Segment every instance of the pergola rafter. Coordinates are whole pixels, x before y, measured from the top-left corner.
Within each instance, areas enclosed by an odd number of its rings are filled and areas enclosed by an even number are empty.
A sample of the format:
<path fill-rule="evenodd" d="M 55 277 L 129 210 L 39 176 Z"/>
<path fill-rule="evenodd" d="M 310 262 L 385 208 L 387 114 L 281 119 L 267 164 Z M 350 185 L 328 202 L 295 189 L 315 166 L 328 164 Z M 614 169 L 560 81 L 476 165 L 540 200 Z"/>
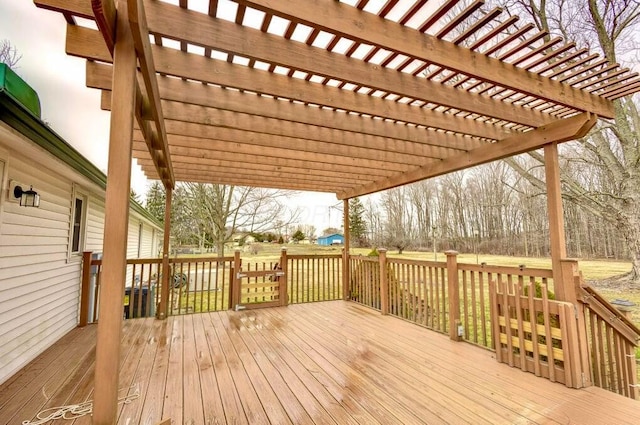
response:
<path fill-rule="evenodd" d="M 182 167 L 180 175 L 174 176 L 170 155 L 172 139 L 181 148 L 187 138 L 199 138 L 215 153 L 222 143 L 239 143 L 240 153 L 255 148 L 254 155 L 287 153 L 283 158 L 290 162 L 338 162 L 342 172 L 354 172 L 363 165 L 355 160 L 349 171 L 347 158 L 371 160 L 370 179 L 354 190 L 345 179 L 336 192 L 341 196 L 354 196 L 411 180 L 408 176 L 433 175 L 425 170 L 435 165 L 444 173 L 457 169 L 472 151 L 500 152 L 501 140 L 515 140 L 532 131 L 583 112 L 611 118 L 613 111 L 612 100 L 640 90 L 640 77 L 555 37 L 544 43 L 545 33 L 532 33 L 532 25 L 517 26 L 516 16 L 501 21 L 502 9 L 483 11 L 483 1 L 461 3 L 451 0 L 436 7 L 425 1 L 391 1 L 377 7 L 364 0 L 352 6 L 343 2 L 236 1 L 236 11 L 219 10 L 216 0 L 196 12 L 187 0 L 176 5 L 156 0 L 129 1 L 128 20 L 138 60 L 135 115 L 149 152 L 144 156 L 136 150 L 136 158 L 150 158 L 156 166 L 147 175 L 163 180 L 167 188 L 188 175 Z M 86 84 L 103 90 L 103 108 L 110 109 L 116 13 L 113 0 L 35 0 L 36 5 L 63 13 L 67 26 L 67 53 L 88 59 Z M 233 177 L 236 169 L 219 164 L 216 169 Z M 81 24 L 76 18 L 95 20 L 95 26 Z M 398 173 L 393 178 L 375 169 Z M 488 153 L 488 161 L 501 156 Z M 261 185 L 269 186 L 269 179 L 263 179 Z M 187 147 L 199 144 L 191 140 Z"/>
<path fill-rule="evenodd" d="M 561 39 L 534 30 L 534 25 L 518 25 L 518 17 L 503 17 L 502 9 L 485 10 L 483 0 L 390 0 L 386 2 L 343 0 L 230 0 L 223 9 L 216 0 L 180 1 L 175 5 L 162 0 L 34 0 L 37 6 L 62 13 L 67 30 L 66 53 L 87 59 L 86 86 L 102 90 L 101 108 L 112 111 L 111 143 L 133 154 L 149 178 L 162 180 L 167 190 L 168 212 L 175 181 L 204 182 L 336 193 L 348 210 L 348 199 L 544 147 L 549 163 L 546 169 L 552 224 L 553 274 L 563 300 L 571 299 L 570 287 L 563 293 L 560 260 L 565 256 L 557 152 L 557 143 L 585 136 L 599 118 L 614 116 L 614 100 L 640 91 L 640 76 Z M 101 309 L 97 366 L 107 386 L 96 392 L 95 423 L 113 423 L 117 390 L 109 376 L 117 374 L 117 350 L 105 348 L 105 341 L 116 341 L 122 290 L 117 270 L 105 278 L 102 297 L 110 308 Z M 119 215 L 105 224 L 104 270 L 123 269 L 118 257 L 125 252 L 124 217 Z M 120 168 L 110 162 L 108 179 L 128 194 L 123 173 L 128 157 L 115 149 L 113 154 Z M 168 229 L 164 241 L 165 256 L 160 315 L 166 310 L 168 280 Z M 118 215 L 124 198 L 108 188 L 106 209 Z"/>

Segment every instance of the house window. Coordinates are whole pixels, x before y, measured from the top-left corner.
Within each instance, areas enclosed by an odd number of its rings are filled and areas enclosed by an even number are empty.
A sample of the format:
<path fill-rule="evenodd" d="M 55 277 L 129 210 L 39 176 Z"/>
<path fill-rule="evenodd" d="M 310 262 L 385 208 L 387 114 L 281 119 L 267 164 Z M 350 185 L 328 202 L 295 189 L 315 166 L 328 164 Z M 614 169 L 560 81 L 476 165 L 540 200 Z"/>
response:
<path fill-rule="evenodd" d="M 73 202 L 71 236 L 70 251 L 70 255 L 79 254 L 83 251 L 84 247 L 85 221 L 87 205 L 87 197 L 74 191 Z"/>
<path fill-rule="evenodd" d="M 138 235 L 138 243 L 137 254 L 137 258 L 141 258 L 142 252 L 143 232 L 143 224 L 141 223 L 139 224 Z"/>

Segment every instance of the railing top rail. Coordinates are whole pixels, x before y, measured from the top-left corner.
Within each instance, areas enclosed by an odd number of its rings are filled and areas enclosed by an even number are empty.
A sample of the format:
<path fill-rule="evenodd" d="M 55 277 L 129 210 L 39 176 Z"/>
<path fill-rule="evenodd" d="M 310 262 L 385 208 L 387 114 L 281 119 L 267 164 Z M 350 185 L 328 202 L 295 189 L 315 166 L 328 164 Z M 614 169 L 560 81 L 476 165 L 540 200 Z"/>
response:
<path fill-rule="evenodd" d="M 232 257 L 191 257 L 189 258 L 170 258 L 169 261 L 170 264 L 183 263 L 193 263 L 214 262 L 221 263 L 233 261 L 235 259 Z M 134 258 L 132 259 L 127 259 L 126 262 L 127 265 L 153 264 L 162 264 L 162 258 Z M 102 259 L 92 259 L 90 264 L 93 266 L 97 265 L 100 266 L 102 265 Z"/>
<path fill-rule="evenodd" d="M 338 254 L 316 255 L 312 254 L 298 255 L 289 255 L 288 253 L 287 258 L 290 259 L 311 259 L 320 258 L 322 259 L 327 258 L 334 259 L 338 259 L 342 258 L 342 254 Z"/>
<path fill-rule="evenodd" d="M 579 301 L 583 302 L 631 343 L 637 345 L 640 338 L 640 329 L 632 322 L 619 310 L 605 299 L 592 287 L 585 283 L 580 286 L 581 294 Z"/>
<path fill-rule="evenodd" d="M 460 270 L 481 272 L 488 273 L 492 273 L 509 274 L 529 276 L 544 278 L 553 278 L 553 271 L 549 269 L 533 268 L 523 267 L 524 268 L 508 266 L 482 265 L 463 263 L 458 263 L 458 269 Z"/>
<path fill-rule="evenodd" d="M 221 263 L 234 261 L 234 257 L 219 257 L 186 257 L 170 258 L 168 263 L 189 263 L 216 262 Z"/>
<path fill-rule="evenodd" d="M 353 259 L 362 261 L 367 262 L 376 262 L 376 264 L 379 260 L 379 258 L 377 257 L 373 257 L 365 256 L 360 254 L 358 255 L 349 255 L 349 259 Z"/>
<path fill-rule="evenodd" d="M 387 257 L 387 262 L 392 263 L 399 264 L 414 265 L 431 267 L 446 268 L 448 263 L 442 262 L 423 260 L 408 259 L 391 257 Z"/>

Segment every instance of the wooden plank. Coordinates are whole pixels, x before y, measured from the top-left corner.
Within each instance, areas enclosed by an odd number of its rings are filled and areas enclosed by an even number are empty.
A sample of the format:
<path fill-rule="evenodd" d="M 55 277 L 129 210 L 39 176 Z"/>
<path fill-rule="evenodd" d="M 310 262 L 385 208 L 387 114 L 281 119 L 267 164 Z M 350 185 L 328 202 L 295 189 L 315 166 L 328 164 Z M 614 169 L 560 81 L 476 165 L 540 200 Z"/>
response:
<path fill-rule="evenodd" d="M 637 402 L 595 387 L 579 390 L 571 390 L 495 362 L 491 353 L 468 344 L 453 343 L 446 337 L 354 304 L 337 301 L 223 315 L 240 319 L 228 322 L 228 329 L 234 334 L 229 353 L 239 361 L 242 350 L 244 359 L 257 365 L 269 384 L 267 389 L 281 402 L 292 395 L 315 423 L 398 423 L 405 417 L 405 423 L 494 423 L 497 416 L 508 422 L 554 423 L 558 422 L 634 424 Z M 142 385 L 142 397 L 124 408 L 121 419 L 138 404 L 146 412 L 162 408 L 166 387 L 163 379 L 156 381 L 158 371 L 166 376 L 169 358 L 167 345 L 172 343 L 173 321 L 180 318 L 172 317 L 165 321 L 138 319 L 125 322 L 121 352 L 121 364 L 123 368 L 131 360 L 140 362 L 132 379 Z M 197 354 L 200 382 L 204 412 L 214 403 L 223 416 L 210 412 L 211 423 L 247 423 L 216 329 L 210 319 L 213 314 L 188 316 L 193 320 L 194 348 L 189 348 L 177 341 L 186 358 Z M 93 384 L 90 366 L 74 391 L 74 385 L 60 385 L 65 391 L 47 392 L 50 397 L 66 397 L 71 402 L 87 400 Z M 175 369 L 183 392 L 189 393 L 185 368 Z M 234 418 L 232 405 L 222 406 L 222 399 L 235 400 L 240 416 Z M 74 382 L 75 371 L 67 369 L 60 382 Z M 143 415 L 144 423 L 155 424 L 164 418 Z M 146 332 L 148 341 L 141 356 L 137 347 Z M 51 362 L 48 369 L 59 371 L 59 362 Z M 245 397 L 257 397 L 252 384 L 248 392 Z M 280 398 L 278 389 L 283 385 L 288 396 Z M 73 425 L 89 423 L 90 417 L 85 417 Z M 132 423 L 142 422 L 133 415 L 126 420 Z M 42 396 L 39 386 L 31 389 Z M 451 405 L 458 406 L 453 417 Z M 410 410 L 415 420 L 408 422 Z M 0 407 L 0 417 L 5 418 L 4 411 Z M 29 375 L 28 370 L 18 376 Z"/>
<path fill-rule="evenodd" d="M 315 314 L 331 317 L 339 323 L 344 323 L 344 335 L 376 335 L 375 341 L 380 342 L 392 353 L 402 352 L 402 356 L 396 356 L 392 362 L 407 362 L 413 369 L 414 375 L 431 373 L 435 370 L 443 372 L 439 385 L 446 386 L 456 384 L 455 390 L 466 394 L 467 388 L 479 386 L 483 391 L 470 391 L 469 398 L 475 401 L 487 396 L 495 404 L 488 419 L 494 421 L 502 408 L 522 413 L 522 402 L 534 416 L 527 415 L 530 421 L 541 423 L 552 421 L 563 422 L 570 418 L 575 421 L 589 423 L 604 415 L 601 420 L 605 422 L 613 420 L 626 423 L 633 419 L 620 414 L 614 407 L 615 412 L 603 412 L 599 399 L 586 400 L 583 394 L 591 394 L 590 390 L 605 393 L 607 397 L 620 401 L 626 405 L 630 402 L 634 407 L 636 402 L 622 399 L 616 395 L 594 388 L 577 391 L 537 378 L 532 374 L 523 374 L 520 370 L 503 365 L 495 365 L 492 354 L 485 351 L 486 356 L 477 356 L 484 351 L 475 349 L 470 345 L 453 344 L 456 350 L 451 351 L 452 343 L 438 334 L 424 333 L 418 328 L 405 323 L 392 325 L 381 326 L 380 320 L 386 319 L 371 311 L 367 314 L 362 307 L 339 308 L 333 303 L 324 303 L 318 306 L 323 308 Z M 422 346 L 415 341 L 428 336 L 428 341 L 424 340 L 426 346 Z M 421 381 L 432 381 L 435 376 L 423 377 Z M 296 321 L 299 320 L 297 310 L 292 312 Z M 574 403 L 580 398 L 580 407 L 576 408 Z M 369 345 L 369 350 L 374 350 L 374 345 Z M 463 347 L 468 347 L 468 350 L 458 351 Z M 438 366 L 431 368 L 431 361 Z M 551 405 L 555 406 L 554 410 L 547 409 Z M 369 319 L 379 317 L 375 322 Z M 617 416 L 614 420 L 608 414 Z"/>
<path fill-rule="evenodd" d="M 269 378 L 270 382 L 274 380 L 283 380 L 302 405 L 314 423 L 323 423 L 353 424 L 357 423 L 340 404 L 337 400 L 331 397 L 327 390 L 300 362 L 296 357 L 289 352 L 287 347 L 281 344 L 267 328 L 267 324 L 263 317 L 250 316 L 250 322 L 254 326 L 250 328 L 251 332 L 241 333 L 248 348 L 254 353 L 262 352 L 264 355 L 254 356 L 258 362 L 270 361 L 272 365 L 265 365 L 260 368 L 264 370 L 273 369 L 282 377 L 275 375 Z M 276 391 L 278 397 L 280 392 Z M 288 406 L 283 402 L 284 407 Z"/>
<path fill-rule="evenodd" d="M 437 37 L 408 28 L 389 20 L 382 20 L 377 16 L 340 3 L 304 5 L 291 3 L 285 0 L 239 0 L 241 4 L 300 23 L 329 32 L 353 41 L 376 46 L 471 76 L 479 80 L 576 109 L 595 113 L 610 118 L 614 115 L 612 103 L 569 86 L 524 70 L 508 63 L 437 38 Z"/>
<path fill-rule="evenodd" d="M 292 339 L 300 350 L 301 350 L 320 367 L 329 373 L 332 378 L 338 382 L 342 394 L 347 394 L 366 410 L 369 414 L 375 418 L 374 422 L 389 423 L 412 423 L 419 422 L 415 412 L 395 400 L 391 399 L 377 386 L 373 385 L 359 372 L 323 347 L 318 343 L 314 343 L 315 339 L 303 331 L 292 322 L 288 321 L 286 337 Z M 272 326 L 276 326 L 284 320 L 277 309 L 263 310 L 265 314 L 272 317 Z"/>
<path fill-rule="evenodd" d="M 327 109 L 308 107 L 303 104 L 294 103 L 265 96 L 225 89 L 210 85 L 204 86 L 199 83 L 166 77 L 157 77 L 164 111 L 179 121 L 185 114 L 197 117 L 202 114 L 195 113 L 198 107 L 204 107 L 265 118 L 379 137 L 386 139 L 394 139 L 394 144 L 400 142 L 408 142 L 460 150 L 469 150 L 485 143 L 480 139 L 451 134 L 390 121 L 375 120 L 365 117 Z M 112 65 L 88 61 L 86 65 L 87 86 L 104 90 L 111 90 L 112 78 Z M 207 109 L 208 114 L 214 116 L 214 122 L 219 122 L 219 115 Z M 110 92 L 102 92 L 109 95 L 107 104 L 110 105 Z M 180 106 L 172 107 L 171 102 L 177 102 Z M 258 118 L 258 129 L 261 124 Z"/>
<path fill-rule="evenodd" d="M 158 173 L 162 179 L 166 188 L 172 188 L 176 185 L 167 141 L 167 136 L 157 81 L 154 59 L 151 53 L 151 45 L 149 39 L 149 30 L 142 0 L 128 1 L 128 17 L 135 47 L 145 87 L 143 102 L 148 103 L 154 123 L 155 131 L 148 141 L 150 150 L 153 149 L 157 155 L 153 156 Z"/>
<path fill-rule="evenodd" d="M 119 367 L 123 368 L 129 358 L 129 354 L 136 340 L 145 328 L 145 320 L 126 320 L 123 325 L 122 340 L 120 346 L 120 362 Z M 67 399 L 64 404 L 77 404 L 92 401 L 95 385 L 95 362 L 87 369 L 85 374 L 73 392 L 67 394 Z M 91 425 L 91 416 L 82 416 L 74 421 L 74 425 Z M 54 421 L 53 425 L 61 425 L 62 421 Z M 91 342 L 90 346 L 95 346 L 95 339 Z"/>
<path fill-rule="evenodd" d="M 389 351 L 380 349 L 378 344 L 370 342 L 363 347 L 354 346 L 341 338 L 343 332 L 340 326 L 333 323 L 323 323 L 324 332 L 318 332 L 318 316 L 305 310 L 300 316 L 300 323 L 291 324 L 301 333 L 321 347 L 324 355 L 337 359 L 348 359 L 354 355 L 353 350 L 360 361 L 370 365 L 374 370 L 365 367 L 358 373 L 366 382 L 391 393 L 396 402 L 411 409 L 420 419 L 413 421 L 429 423 L 434 422 L 457 423 L 467 422 L 472 423 L 492 423 L 488 417 L 491 411 L 484 406 L 476 404 L 466 411 L 449 409 L 450 404 L 468 403 L 472 402 L 444 383 L 434 375 L 416 377 L 416 364 L 409 367 Z M 366 352 L 364 357 L 357 352 Z M 405 387 L 405 391 L 398 390 Z M 509 416 L 507 412 L 502 413 Z"/>
<path fill-rule="evenodd" d="M 510 133 L 499 127 L 425 108 L 390 101 L 334 87 L 310 83 L 302 79 L 298 79 L 192 54 L 178 50 L 152 45 L 151 49 L 155 62 L 157 72 L 164 74 L 263 94 L 375 116 L 379 116 L 439 129 L 497 140 L 505 137 Z M 103 43 L 100 35 L 97 31 L 77 26 L 67 26 L 66 52 L 70 55 L 109 63 L 111 58 Z"/>
<path fill-rule="evenodd" d="M 86 332 L 71 331 L 66 334 L 57 341 L 40 355 L 11 377 L 0 386 L 0 411 L 4 411 L 5 406 L 15 397 L 19 395 L 21 391 L 38 381 L 46 381 L 46 373 L 52 372 L 47 368 L 65 357 L 65 353 L 69 347 L 73 347 L 79 344 L 82 345 L 87 342 L 79 338 L 87 334 L 95 335 L 95 327 L 89 327 Z M 21 404 L 14 401 L 15 404 Z"/>
<path fill-rule="evenodd" d="M 194 359 L 197 363 L 197 373 L 199 373 L 200 384 L 202 405 L 204 419 L 202 423 L 223 423 L 225 420 L 225 415 L 220 388 L 218 386 L 216 371 L 209 348 L 203 319 L 208 318 L 206 315 L 201 314 L 199 315 L 193 315 L 193 324 L 194 336 L 193 341 L 195 346 L 196 354 Z"/>
<path fill-rule="evenodd" d="M 183 319 L 183 358 L 182 385 L 184 397 L 183 402 L 183 414 L 182 419 L 183 423 L 205 424 L 203 406 L 210 402 L 203 397 L 203 388 L 200 373 L 199 353 L 196 348 L 196 339 L 200 338 L 195 332 L 196 327 L 193 322 L 199 319 L 194 319 L 194 315 L 185 315 Z M 168 416 L 173 418 L 175 416 Z"/>
<path fill-rule="evenodd" d="M 231 336 L 223 326 L 220 320 L 219 314 L 211 314 L 210 319 L 217 335 L 221 351 L 224 353 L 229 372 L 232 380 L 231 385 L 235 387 L 237 392 L 240 396 L 239 399 L 247 419 L 252 424 L 269 424 L 269 415 L 277 413 L 278 406 L 265 406 L 261 401 L 259 396 L 253 388 L 252 380 L 247 371 L 244 367 L 242 359 L 234 347 Z"/>
<path fill-rule="evenodd" d="M 183 355 L 184 333 L 183 329 L 184 325 L 184 316 L 177 316 L 170 322 L 171 330 L 169 337 L 172 342 L 168 350 L 168 359 L 166 385 L 164 391 L 164 398 L 161 418 L 182 418 L 184 410 L 183 375 Z"/>
<path fill-rule="evenodd" d="M 551 335 L 550 312 L 549 306 L 548 293 L 546 285 L 541 285 L 543 313 L 543 321 L 546 335 Z M 555 364 L 555 355 L 552 344 L 552 338 L 550 337 L 545 338 L 547 351 L 547 362 L 549 365 L 549 378 L 552 382 L 556 381 L 555 371 L 555 367 L 552 366 Z"/>
<path fill-rule="evenodd" d="M 151 380 L 156 372 L 155 365 L 157 365 L 157 360 L 161 357 L 160 346 L 165 343 L 165 335 L 167 326 L 165 321 L 152 320 L 145 320 L 150 331 L 144 341 L 144 348 L 142 352 L 137 351 L 127 356 L 130 360 L 139 359 L 139 365 L 134 374 L 130 375 L 132 385 L 135 385 L 140 393 L 140 398 L 134 402 L 122 406 L 119 418 L 119 423 L 141 423 L 143 418 L 148 423 L 157 422 L 153 414 L 148 409 L 145 416 L 143 416 L 143 409 L 146 405 L 153 404 L 158 401 L 153 395 L 157 384 Z M 127 376 L 126 373 L 120 372 L 125 380 Z M 164 385 L 158 385 L 164 392 Z"/>
<path fill-rule="evenodd" d="M 154 2 L 146 2 L 149 30 L 165 37 L 183 40 L 189 43 L 296 70 L 352 83 L 358 85 L 423 101 L 526 125 L 536 127 L 550 122 L 553 118 L 537 111 L 476 94 L 468 93 L 440 83 L 382 66 L 375 65 L 321 48 L 311 46 L 244 26 L 237 25 L 231 22 L 188 11 L 172 5 Z M 193 27 L 198 27 L 198 31 L 192 31 Z"/>
<path fill-rule="evenodd" d="M 0 424 L 20 423 L 35 416 L 55 394 L 61 388 L 74 383 L 63 379 L 69 374 L 79 370 L 83 360 L 91 351 L 90 343 L 96 332 L 88 326 L 87 331 L 68 339 L 44 353 L 43 358 L 56 359 L 46 364 L 36 359 L 32 362 L 34 370 L 23 374 L 12 381 L 8 382 L 1 387 L 0 393 L 4 395 L 0 407 Z M 65 350 L 65 355 L 61 355 L 60 349 Z"/>
<path fill-rule="evenodd" d="M 114 51 L 114 95 L 110 126 L 109 159 L 105 200 L 105 209 L 111 212 L 105 216 L 104 232 L 103 263 L 100 290 L 100 319 L 98 323 L 96 358 L 96 383 L 93 420 L 95 425 L 112 425 L 116 419 L 116 407 L 118 388 L 118 376 L 119 348 L 121 337 L 123 286 L 126 267 L 126 235 L 129 216 L 131 165 L 131 147 L 136 83 L 135 78 L 136 58 L 131 35 L 128 29 L 126 3 L 118 0 L 117 7 L 117 30 Z M 111 8 L 104 6 L 112 1 L 101 1 L 103 11 L 109 19 Z M 105 33 L 105 40 L 109 41 L 110 33 Z M 106 29 L 110 29 L 110 24 L 106 21 Z M 97 10 L 95 1 L 94 6 L 94 14 Z M 101 28 L 101 19 L 97 21 Z"/>
<path fill-rule="evenodd" d="M 202 316 L 204 330 L 213 369 L 224 413 L 224 417 L 227 423 L 249 424 L 249 422 L 243 408 L 238 391 L 237 387 L 234 383 L 234 379 L 231 368 L 235 366 L 235 360 L 226 356 L 220 339 L 212 321 L 214 314 L 210 313 Z"/>
<path fill-rule="evenodd" d="M 255 328 L 251 321 L 247 324 L 243 319 L 256 318 L 252 316 L 247 316 L 243 313 L 224 312 L 216 316 L 227 332 L 236 351 L 252 381 L 254 390 L 258 395 L 271 423 L 280 423 L 311 424 L 313 421 L 289 387 L 267 359 L 262 355 L 259 347 L 255 345 L 250 338 L 242 338 L 242 330 L 246 329 L 251 330 Z"/>

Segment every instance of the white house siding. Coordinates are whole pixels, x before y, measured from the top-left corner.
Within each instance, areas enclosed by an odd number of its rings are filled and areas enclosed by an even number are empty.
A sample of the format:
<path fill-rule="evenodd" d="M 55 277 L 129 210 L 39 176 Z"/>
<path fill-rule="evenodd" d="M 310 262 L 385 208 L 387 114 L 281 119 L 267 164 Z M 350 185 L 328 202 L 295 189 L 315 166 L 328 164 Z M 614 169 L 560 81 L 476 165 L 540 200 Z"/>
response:
<path fill-rule="evenodd" d="M 80 272 L 80 261 L 67 261 L 70 222 L 72 181 L 51 170 L 23 157 L 9 154 L 6 158 L 8 177 L 4 184 L 0 225 L 0 384 L 28 362 L 77 325 Z M 15 180 L 26 185 L 32 185 L 41 196 L 40 208 L 25 208 L 7 199 L 9 180 Z"/>
<path fill-rule="evenodd" d="M 89 197 L 89 209 L 87 213 L 85 241 L 85 251 L 102 252 L 103 244 L 105 214 L 104 199 L 94 196 Z"/>
<path fill-rule="evenodd" d="M 86 214 L 83 250 L 102 251 L 105 210 L 104 203 L 104 189 L 10 129 L 0 122 L 0 159 L 5 165 L 5 176 L 0 175 L 0 302 L 0 385 L 78 324 L 81 271 L 81 255 L 68 256 L 74 187 L 86 197 Z M 12 179 L 26 186 L 32 185 L 41 198 L 40 208 L 24 208 L 9 199 L 9 183 Z M 138 224 L 144 222 L 143 241 L 147 232 L 150 236 L 154 227 L 147 219 L 132 210 L 129 225 L 131 245 L 129 259 L 137 256 Z"/>

